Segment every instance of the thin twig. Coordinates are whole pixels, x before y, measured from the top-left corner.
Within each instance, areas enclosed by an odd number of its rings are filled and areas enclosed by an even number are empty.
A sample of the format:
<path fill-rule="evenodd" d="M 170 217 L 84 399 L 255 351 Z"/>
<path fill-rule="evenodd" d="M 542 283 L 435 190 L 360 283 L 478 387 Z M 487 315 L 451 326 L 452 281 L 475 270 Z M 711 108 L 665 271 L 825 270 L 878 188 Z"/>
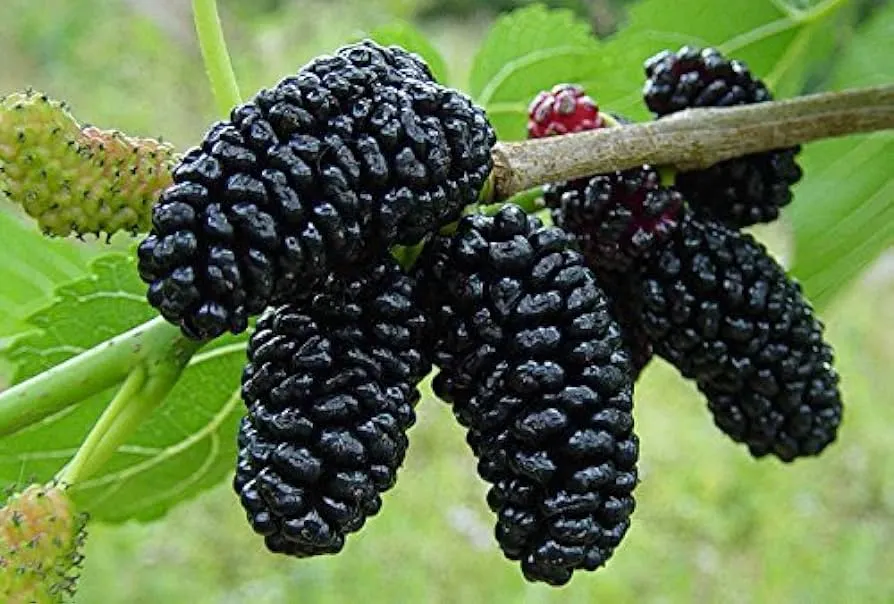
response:
<path fill-rule="evenodd" d="M 514 143 L 498 143 L 493 150 L 495 166 L 491 178 L 491 201 L 502 200 L 538 185 L 648 164 L 687 170 L 703 168 L 730 158 L 768 150 L 789 147 L 820 139 L 894 128 L 894 84 L 880 87 L 808 95 L 786 100 L 720 109 L 691 109 L 653 122 Z"/>
<path fill-rule="evenodd" d="M 204 62 L 218 110 L 222 117 L 227 116 L 232 108 L 241 103 L 241 97 L 223 34 L 221 23 L 218 12 L 216 0 L 193 0 L 193 10 L 195 26 Z"/>

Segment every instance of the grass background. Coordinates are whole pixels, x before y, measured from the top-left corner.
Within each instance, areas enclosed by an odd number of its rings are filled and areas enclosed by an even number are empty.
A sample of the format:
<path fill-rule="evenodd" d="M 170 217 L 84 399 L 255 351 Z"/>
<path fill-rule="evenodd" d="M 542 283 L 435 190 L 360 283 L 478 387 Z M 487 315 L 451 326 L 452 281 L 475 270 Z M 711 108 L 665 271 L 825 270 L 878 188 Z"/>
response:
<path fill-rule="evenodd" d="M 174 509 L 164 520 L 152 524 L 92 525 L 78 602 L 99 603 L 376 602 L 581 602 L 604 601 L 683 602 L 894 602 L 894 465 L 887 463 L 894 446 L 888 434 L 894 419 L 894 342 L 894 275 L 891 258 L 879 262 L 824 312 L 829 340 L 836 346 L 847 410 L 838 443 L 820 457 L 787 465 L 771 460 L 755 461 L 716 430 L 698 393 L 661 362 L 654 362 L 637 386 L 636 422 L 642 443 L 641 484 L 637 493 L 638 506 L 629 535 L 605 570 L 580 576 L 561 590 L 525 584 L 516 566 L 503 560 L 491 538 L 492 520 L 483 502 L 485 488 L 447 407 L 431 399 L 419 404 L 419 423 L 411 432 L 411 451 L 397 487 L 386 495 L 384 510 L 335 557 L 299 561 L 271 556 L 251 532 L 227 484 Z M 43 0 L 5 0 L 0 7 L 0 95 L 29 85 L 70 102 L 78 119 L 143 135 L 161 136 L 182 147 L 195 143 L 215 116 L 184 0 Z M 257 3 L 223 2 L 227 31 L 244 94 L 271 83 L 314 56 L 391 19 L 410 17 L 419 6 L 416 0 L 287 2 L 265 13 Z M 464 16 L 430 19 L 421 25 L 449 61 L 454 75 L 463 74 L 491 16 L 474 10 Z M 761 231 L 779 251 L 787 246 L 785 225 Z"/>

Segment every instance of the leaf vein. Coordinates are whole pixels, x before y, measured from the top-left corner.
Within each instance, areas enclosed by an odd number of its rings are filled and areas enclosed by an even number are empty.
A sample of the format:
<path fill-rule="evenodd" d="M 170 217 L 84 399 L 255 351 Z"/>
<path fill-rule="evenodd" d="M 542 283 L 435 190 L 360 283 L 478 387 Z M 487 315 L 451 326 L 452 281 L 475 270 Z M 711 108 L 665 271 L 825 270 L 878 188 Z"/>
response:
<path fill-rule="evenodd" d="M 208 423 L 199 430 L 194 432 L 176 444 L 164 448 L 157 456 L 145 461 L 99 477 L 81 483 L 75 487 L 81 490 L 107 485 L 111 483 L 121 483 L 139 473 L 147 470 L 190 448 L 217 430 L 227 417 L 241 402 L 241 393 L 237 390 L 211 419 Z"/>

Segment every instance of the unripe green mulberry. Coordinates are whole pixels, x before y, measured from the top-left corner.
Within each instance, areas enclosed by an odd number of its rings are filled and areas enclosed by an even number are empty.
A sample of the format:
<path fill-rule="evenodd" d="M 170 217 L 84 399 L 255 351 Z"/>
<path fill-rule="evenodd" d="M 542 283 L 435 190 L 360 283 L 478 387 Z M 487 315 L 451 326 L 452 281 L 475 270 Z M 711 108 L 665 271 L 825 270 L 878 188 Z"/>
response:
<path fill-rule="evenodd" d="M 85 515 L 77 513 L 64 490 L 58 485 L 32 485 L 20 493 L 13 495 L 0 510 L 0 599 L 9 604 L 38 602 L 43 603 L 61 602 L 73 594 L 77 579 L 77 570 L 82 558 L 80 552 L 85 535 Z"/>
<path fill-rule="evenodd" d="M 172 145 L 147 138 L 131 138 L 117 131 L 80 126 L 62 102 L 51 100 L 44 95 L 30 91 L 10 95 L 0 100 L 0 189 L 13 201 L 21 205 L 45 233 L 58 236 L 145 231 L 150 228 L 151 208 L 160 191 L 171 183 L 170 168 L 176 158 Z"/>

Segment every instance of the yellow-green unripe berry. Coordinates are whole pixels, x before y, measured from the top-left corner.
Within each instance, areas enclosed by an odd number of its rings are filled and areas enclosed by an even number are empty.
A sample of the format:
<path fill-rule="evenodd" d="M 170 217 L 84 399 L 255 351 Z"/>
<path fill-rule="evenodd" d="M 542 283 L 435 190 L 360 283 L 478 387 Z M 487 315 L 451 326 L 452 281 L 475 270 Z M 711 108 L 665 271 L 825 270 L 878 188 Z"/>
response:
<path fill-rule="evenodd" d="M 73 593 L 76 585 L 78 568 L 82 557 L 80 552 L 85 536 L 85 515 L 77 513 L 70 499 L 62 487 L 54 484 L 44 485 L 35 484 L 12 496 L 0 510 L 0 601 L 12 604 L 37 602 L 42 604 L 62 602 Z"/>
<path fill-rule="evenodd" d="M 41 94 L 30 91 L 10 95 L 0 100 L 0 189 L 37 221 L 45 233 L 59 236 L 146 231 L 150 226 L 152 206 L 159 192 L 171 183 L 170 168 L 176 159 L 173 146 L 153 139 L 129 137 L 117 131 L 80 126 L 62 102 L 52 100 Z"/>

